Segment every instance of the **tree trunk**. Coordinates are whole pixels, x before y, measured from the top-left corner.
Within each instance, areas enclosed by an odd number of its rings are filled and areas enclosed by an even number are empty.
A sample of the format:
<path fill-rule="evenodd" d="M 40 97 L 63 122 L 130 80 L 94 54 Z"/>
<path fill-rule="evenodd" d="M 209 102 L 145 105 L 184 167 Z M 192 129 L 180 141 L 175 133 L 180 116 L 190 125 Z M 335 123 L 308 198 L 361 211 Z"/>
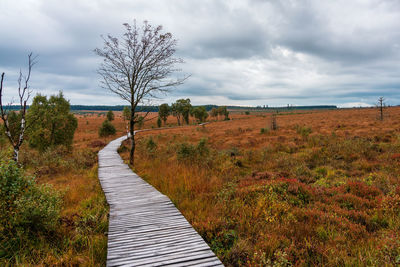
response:
<path fill-rule="evenodd" d="M 131 143 L 130 158 L 130 162 L 131 166 L 134 166 L 134 157 L 135 147 L 135 143 L 134 134 L 131 133 Z"/>
<path fill-rule="evenodd" d="M 9 129 L 9 124 L 8 120 L 6 120 L 4 121 L 5 125 L 6 129 L 7 129 L 5 133 L 9 140 L 12 145 L 13 149 L 13 160 L 18 163 L 19 157 L 19 152 L 20 144 L 22 144 L 23 138 L 23 134 L 20 134 L 19 139 L 19 143 L 15 143 L 13 138 Z M 23 119 L 22 124 L 24 126 L 25 121 Z"/>
<path fill-rule="evenodd" d="M 378 99 L 378 103 L 379 107 L 378 105 L 380 112 L 380 118 L 379 118 L 382 122 L 383 120 L 383 111 L 384 103 L 384 99 L 385 98 L 381 97 Z"/>
<path fill-rule="evenodd" d="M 14 147 L 13 160 L 18 163 L 19 157 L 19 147 Z"/>
<path fill-rule="evenodd" d="M 130 162 L 131 166 L 134 166 L 134 161 L 135 143 L 134 126 L 134 114 L 133 110 L 131 114 L 130 125 L 130 135 L 131 143 L 130 158 Z"/>

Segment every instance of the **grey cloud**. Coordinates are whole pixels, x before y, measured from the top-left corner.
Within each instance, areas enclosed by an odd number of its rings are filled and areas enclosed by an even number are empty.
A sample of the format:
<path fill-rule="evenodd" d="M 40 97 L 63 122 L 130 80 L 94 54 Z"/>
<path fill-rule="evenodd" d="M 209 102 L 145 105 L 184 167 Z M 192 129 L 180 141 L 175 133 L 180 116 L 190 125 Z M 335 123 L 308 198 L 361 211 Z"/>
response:
<path fill-rule="evenodd" d="M 189 14 L 193 15 L 189 24 L 183 25 L 178 25 L 177 28 L 182 31 L 185 35 L 180 35 L 183 43 L 182 52 L 186 57 L 203 58 L 223 57 L 232 58 L 243 58 L 262 55 L 268 52 L 269 44 L 266 36 L 266 32 L 262 25 L 254 18 L 250 7 L 245 8 L 233 5 L 229 5 L 227 1 L 202 1 L 195 5 L 187 0 L 184 8 Z"/>
<path fill-rule="evenodd" d="M 400 6 L 392 1 L 366 1 L 362 3 L 357 3 L 346 1 L 331 1 L 327 2 L 321 1 L 305 1 L 300 4 L 293 4 L 293 2 L 279 2 L 276 7 L 284 17 L 280 34 L 276 41 L 294 50 L 312 54 L 330 60 L 356 63 L 379 59 L 383 57 L 389 58 L 392 56 L 399 57 L 400 32 L 398 30 L 398 22 L 400 19 Z"/>
<path fill-rule="evenodd" d="M 14 87 L 19 68 L 26 68 L 27 54 L 32 51 L 40 56 L 32 77 L 32 86 L 42 92 L 52 93 L 62 89 L 73 104 L 126 104 L 115 96 L 99 87 L 99 76 L 95 73 L 100 60 L 93 54 L 93 49 L 102 45 L 101 34 L 121 35 L 123 22 L 131 22 L 135 17 L 140 24 L 145 18 L 153 24 L 161 24 L 179 40 L 177 54 L 188 63 L 181 66 L 185 73 L 191 73 L 192 77 L 182 86 L 165 97 L 165 101 L 172 101 L 177 98 L 190 97 L 194 103 L 233 104 L 253 105 L 264 104 L 274 105 L 299 104 L 333 104 L 367 102 L 374 103 L 381 94 L 394 103 L 400 100 L 400 31 L 400 3 L 394 0 L 340 1 L 328 1 L 306 0 L 301 1 L 225 0 L 188 1 L 184 0 L 147 0 L 127 1 L 89 0 L 83 1 L 73 0 L 61 2 L 48 0 L 22 1 L 2 0 L 0 4 L 0 24 L 7 26 L 0 29 L 0 71 L 6 71 L 7 86 Z M 7 93 L 6 99 L 13 97 Z"/>

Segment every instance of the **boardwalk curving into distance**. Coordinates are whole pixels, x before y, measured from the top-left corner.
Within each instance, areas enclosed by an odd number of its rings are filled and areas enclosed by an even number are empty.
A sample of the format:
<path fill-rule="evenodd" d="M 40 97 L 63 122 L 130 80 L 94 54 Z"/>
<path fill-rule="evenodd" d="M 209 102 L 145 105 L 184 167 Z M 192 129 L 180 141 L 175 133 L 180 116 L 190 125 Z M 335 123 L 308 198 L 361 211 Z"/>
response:
<path fill-rule="evenodd" d="M 168 198 L 138 176 L 125 164 L 117 152 L 119 146 L 126 137 L 126 135 L 111 142 L 99 152 L 99 167 L 98 171 L 100 182 L 110 207 L 107 260 L 107 266 L 224 266 L 205 242 Z"/>

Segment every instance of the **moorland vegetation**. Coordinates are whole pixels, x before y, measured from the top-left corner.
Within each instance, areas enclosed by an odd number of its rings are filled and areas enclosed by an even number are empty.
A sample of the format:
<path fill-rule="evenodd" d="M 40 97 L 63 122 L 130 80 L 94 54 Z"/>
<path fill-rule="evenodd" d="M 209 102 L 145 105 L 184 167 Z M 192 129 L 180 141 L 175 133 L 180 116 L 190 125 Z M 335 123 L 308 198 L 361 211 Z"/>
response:
<path fill-rule="evenodd" d="M 274 113 L 276 130 L 273 129 L 272 113 L 247 113 L 230 110 L 230 121 L 225 121 L 225 115 L 209 116 L 210 125 L 192 126 L 198 122 L 193 112 L 189 112 L 189 126 L 138 133 L 137 158 L 134 170 L 163 193 L 167 194 L 223 262 L 226 266 L 281 265 L 399 265 L 400 194 L 399 169 L 400 149 L 400 108 L 387 108 L 383 122 L 375 109 L 363 109 Z M 106 118 L 106 113 L 84 114 L 74 115 L 78 121 L 72 144 L 51 145 L 42 151 L 30 144 L 29 134 L 21 150 L 20 165 L 3 159 L 1 164 L 2 184 L 9 185 L 12 180 L 13 195 L 4 194 L 10 187 L 2 186 L 1 197 L 9 199 L 8 206 L 3 205 L 1 239 L 0 264 L 84 265 L 101 266 L 105 264 L 107 238 L 106 234 L 108 208 L 97 178 L 97 153 L 113 136 L 99 137 L 99 129 Z M 122 112 L 114 112 L 114 123 L 117 137 L 126 133 L 126 119 Z M 1 159 L 12 158 L 12 149 L 4 135 L 0 135 Z M 155 128 L 160 114 L 150 113 L 149 120 L 143 121 L 143 128 Z M 169 115 L 164 122 L 168 126 L 177 125 L 177 119 Z M 127 161 L 130 147 L 126 144 L 120 153 Z"/>
<path fill-rule="evenodd" d="M 251 115 L 231 113 L 232 121 L 221 121 L 202 126 L 138 133 L 137 160 L 134 169 L 138 174 L 170 198 L 223 262 L 226 266 L 316 266 L 395 266 L 400 264 L 400 108 L 387 108 L 385 119 L 381 121 L 377 110 L 372 108 L 326 111 L 288 112 L 274 113 L 274 123 L 271 113 Z M 127 160 L 128 147 L 120 154 Z"/>
<path fill-rule="evenodd" d="M 102 137 L 100 140 L 97 134 L 105 115 L 74 115 L 70 113 L 69 104 L 61 93 L 50 98 L 40 95 L 36 96 L 26 114 L 28 128 L 25 135 L 26 142 L 22 144 L 17 164 L 13 159 L 13 147 L 5 133 L 4 124 L 0 127 L 0 266 L 26 265 L 67 266 L 104 266 L 106 257 L 108 218 L 108 207 L 97 177 L 97 153 L 112 137 Z M 10 110 L 8 114 L 9 129 L 15 138 L 19 135 L 21 114 Z M 114 122 L 119 136 L 123 133 L 124 123 L 119 113 Z"/>

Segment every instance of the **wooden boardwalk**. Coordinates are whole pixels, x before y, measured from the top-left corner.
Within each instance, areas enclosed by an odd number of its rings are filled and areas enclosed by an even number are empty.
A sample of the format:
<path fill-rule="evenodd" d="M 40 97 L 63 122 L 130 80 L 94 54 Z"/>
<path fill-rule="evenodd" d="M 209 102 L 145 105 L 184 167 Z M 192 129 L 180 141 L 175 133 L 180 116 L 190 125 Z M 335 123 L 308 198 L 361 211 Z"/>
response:
<path fill-rule="evenodd" d="M 99 152 L 99 168 L 98 172 L 100 181 L 110 207 L 108 239 L 107 266 L 224 266 L 201 237 L 192 227 L 176 208 L 167 196 L 162 194 L 134 173 L 123 161 L 117 152 L 119 146 L 126 137 L 126 135 L 111 142 Z"/>

